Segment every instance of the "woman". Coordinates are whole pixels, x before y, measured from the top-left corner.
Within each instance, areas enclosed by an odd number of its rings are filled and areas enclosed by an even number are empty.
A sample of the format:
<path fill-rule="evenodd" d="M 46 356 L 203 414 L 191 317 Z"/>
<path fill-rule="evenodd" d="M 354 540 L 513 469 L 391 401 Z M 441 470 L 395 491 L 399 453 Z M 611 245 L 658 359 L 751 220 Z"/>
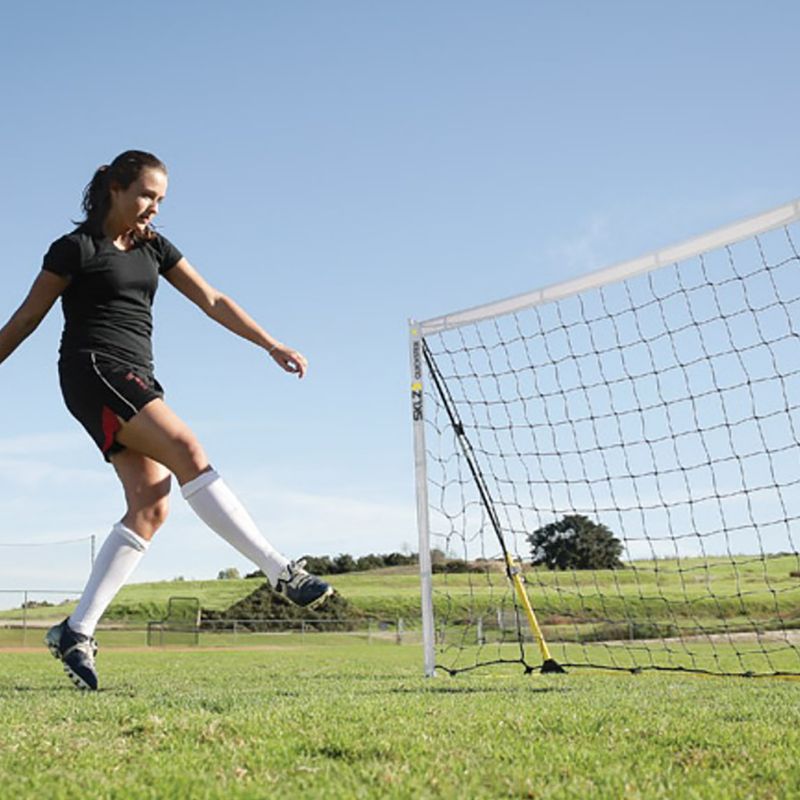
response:
<path fill-rule="evenodd" d="M 60 296 L 65 320 L 60 349 L 59 370 L 61 390 L 68 409 L 86 429 L 121 481 L 127 505 L 125 515 L 115 524 L 100 550 L 81 599 L 71 616 L 48 632 L 45 642 L 78 688 L 97 690 L 94 630 L 105 609 L 138 564 L 167 515 L 171 477 L 174 473 L 185 499 L 203 522 L 263 570 L 273 588 L 293 603 L 307 607 L 319 606 L 333 591 L 331 587 L 273 549 L 220 476 L 212 468 L 201 445 L 187 425 L 163 401 L 163 389 L 153 375 L 151 337 L 153 300 L 160 275 L 225 328 L 263 348 L 281 368 L 302 378 L 308 366 L 305 357 L 270 336 L 234 302 L 208 284 L 173 245 L 151 227 L 167 191 L 167 169 L 153 154 L 128 150 L 98 170 L 83 194 L 84 221 L 72 232 L 53 242 L 28 296 L 0 332 L 0 364 L 31 334 Z"/>

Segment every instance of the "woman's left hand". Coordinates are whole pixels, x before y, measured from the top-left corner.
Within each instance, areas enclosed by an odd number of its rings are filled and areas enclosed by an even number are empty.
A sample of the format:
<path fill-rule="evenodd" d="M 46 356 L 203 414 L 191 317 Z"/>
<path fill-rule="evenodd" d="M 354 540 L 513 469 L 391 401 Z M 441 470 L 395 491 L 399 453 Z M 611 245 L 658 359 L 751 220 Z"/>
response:
<path fill-rule="evenodd" d="M 305 357 L 300 353 L 292 349 L 281 344 L 277 344 L 273 349 L 269 351 L 272 358 L 287 372 L 297 374 L 299 378 L 303 377 L 307 371 L 308 363 Z"/>

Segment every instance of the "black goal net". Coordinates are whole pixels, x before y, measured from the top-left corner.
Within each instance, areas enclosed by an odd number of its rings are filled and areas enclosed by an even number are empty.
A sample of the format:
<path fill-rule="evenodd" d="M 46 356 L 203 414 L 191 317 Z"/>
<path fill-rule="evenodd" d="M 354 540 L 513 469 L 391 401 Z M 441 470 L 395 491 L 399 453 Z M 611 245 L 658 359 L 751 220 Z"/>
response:
<path fill-rule="evenodd" d="M 424 589 L 429 593 L 426 644 L 429 664 L 453 672 L 493 663 L 516 662 L 535 669 L 550 655 L 560 665 L 632 670 L 665 669 L 732 674 L 772 675 L 800 673 L 800 526 L 800 230 L 796 203 L 665 250 L 579 279 L 506 301 L 412 325 L 418 493 Z M 514 571 L 525 592 L 515 590 Z M 525 610 L 525 596 L 536 618 Z"/>

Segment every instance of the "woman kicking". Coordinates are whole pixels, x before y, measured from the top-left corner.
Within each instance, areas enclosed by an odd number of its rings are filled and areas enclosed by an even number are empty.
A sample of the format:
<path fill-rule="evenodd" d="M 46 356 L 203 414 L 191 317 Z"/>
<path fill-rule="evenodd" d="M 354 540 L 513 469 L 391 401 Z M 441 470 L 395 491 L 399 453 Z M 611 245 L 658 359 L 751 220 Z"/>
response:
<path fill-rule="evenodd" d="M 98 169 L 83 196 L 84 221 L 75 230 L 55 241 L 46 254 L 41 271 L 23 303 L 0 332 L 1 364 L 38 325 L 60 296 L 65 322 L 60 348 L 59 379 L 66 406 L 88 432 L 120 478 L 127 505 L 125 516 L 113 526 L 100 551 L 75 612 L 48 632 L 45 642 L 78 688 L 97 690 L 95 628 L 105 609 L 136 567 L 167 516 L 171 474 L 175 475 L 185 499 L 203 522 L 264 571 L 273 589 L 298 606 L 317 607 L 333 592 L 332 587 L 274 550 L 218 473 L 213 470 L 196 436 L 163 400 L 164 391 L 152 373 L 152 302 L 161 276 L 223 327 L 263 348 L 281 368 L 302 378 L 308 365 L 304 356 L 273 338 L 229 298 L 210 286 L 168 240 L 151 228 L 167 190 L 167 169 L 153 154 L 133 150 L 122 153 L 109 164 Z"/>

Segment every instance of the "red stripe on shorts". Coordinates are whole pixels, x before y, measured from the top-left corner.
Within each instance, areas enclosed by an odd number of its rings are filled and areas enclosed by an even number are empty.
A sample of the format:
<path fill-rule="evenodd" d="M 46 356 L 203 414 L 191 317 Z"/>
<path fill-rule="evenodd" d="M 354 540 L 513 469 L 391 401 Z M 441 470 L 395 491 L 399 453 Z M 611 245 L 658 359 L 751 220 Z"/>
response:
<path fill-rule="evenodd" d="M 102 451 L 105 455 L 113 444 L 116 433 L 121 429 L 121 424 L 119 420 L 112 410 L 106 406 L 102 407 L 102 428 L 104 436 L 104 441 L 102 447 Z"/>

